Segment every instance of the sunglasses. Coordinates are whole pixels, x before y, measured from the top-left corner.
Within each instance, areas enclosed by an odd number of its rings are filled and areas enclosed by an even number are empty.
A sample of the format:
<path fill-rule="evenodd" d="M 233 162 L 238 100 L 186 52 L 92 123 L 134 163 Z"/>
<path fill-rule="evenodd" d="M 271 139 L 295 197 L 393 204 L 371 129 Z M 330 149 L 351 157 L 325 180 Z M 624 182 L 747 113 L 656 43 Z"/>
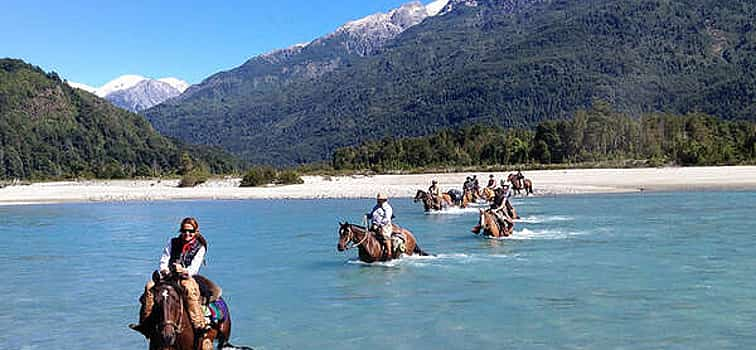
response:
<path fill-rule="evenodd" d="M 180 232 L 183 233 L 194 233 L 197 231 L 193 229 L 181 229 Z"/>

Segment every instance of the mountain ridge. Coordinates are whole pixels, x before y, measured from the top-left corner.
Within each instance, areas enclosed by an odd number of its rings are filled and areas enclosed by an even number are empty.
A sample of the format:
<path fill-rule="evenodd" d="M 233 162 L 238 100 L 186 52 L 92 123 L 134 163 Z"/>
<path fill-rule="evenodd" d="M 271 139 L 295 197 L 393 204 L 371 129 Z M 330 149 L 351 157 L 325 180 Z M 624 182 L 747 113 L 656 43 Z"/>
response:
<path fill-rule="evenodd" d="M 231 171 L 237 164 L 230 156 L 215 149 L 184 144 L 160 135 L 144 117 L 115 107 L 105 100 L 93 94 L 69 86 L 54 72 L 47 73 L 38 67 L 17 59 L 0 59 L 0 179 L 51 179 L 88 177 L 107 178 L 171 175 L 180 172 L 184 157 L 215 172 Z"/>
<path fill-rule="evenodd" d="M 297 70 L 308 65 L 284 60 L 275 65 L 243 65 L 220 76 L 198 96 L 186 95 L 144 112 L 157 129 L 176 136 L 187 135 L 221 146 L 256 163 L 295 164 L 328 159 L 335 148 L 387 136 L 422 136 L 445 127 L 455 127 L 472 123 L 525 127 L 534 125 L 541 120 L 569 118 L 576 110 L 590 107 L 595 98 L 607 100 L 621 112 L 636 116 L 648 112 L 703 112 L 729 119 L 756 119 L 753 88 L 756 44 L 750 19 L 756 16 L 755 4 L 742 0 L 721 4 L 715 1 L 610 0 L 602 2 L 533 0 L 452 0 L 435 17 L 430 17 L 383 44 L 374 54 L 364 56 L 335 54 L 341 43 L 333 40 L 326 45 L 295 48 L 329 58 L 320 62 L 330 69 L 317 69 L 304 79 L 287 80 L 277 75 L 239 74 L 248 69 L 270 69 L 265 73 Z M 203 130 L 177 127 L 195 125 L 201 120 Z"/>

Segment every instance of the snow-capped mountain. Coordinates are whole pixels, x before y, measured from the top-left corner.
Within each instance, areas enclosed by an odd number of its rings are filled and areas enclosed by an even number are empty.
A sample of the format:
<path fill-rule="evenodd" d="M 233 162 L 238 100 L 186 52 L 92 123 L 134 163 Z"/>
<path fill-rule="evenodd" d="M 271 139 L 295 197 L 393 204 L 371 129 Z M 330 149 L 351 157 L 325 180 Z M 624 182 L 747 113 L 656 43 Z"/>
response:
<path fill-rule="evenodd" d="M 73 82 L 67 82 L 70 86 L 84 90 L 106 99 L 117 106 L 131 111 L 136 112 L 149 108 L 181 94 L 190 86 L 187 82 L 173 77 L 169 77 L 158 79 L 147 78 L 139 75 L 124 75 L 106 83 L 102 87 L 96 88 L 84 84 Z"/>
<path fill-rule="evenodd" d="M 414 1 L 384 13 L 378 13 L 344 24 L 331 33 L 306 43 L 295 44 L 287 48 L 272 51 L 252 58 L 239 67 L 210 76 L 199 84 L 193 85 L 175 101 L 196 98 L 214 98 L 220 95 L 244 95 L 253 91 L 258 92 L 286 85 L 300 79 L 315 79 L 344 66 L 354 59 L 375 54 L 387 43 L 409 28 L 420 23 L 426 18 L 439 14 L 446 7 L 450 0 L 436 0 L 425 6 L 420 1 Z"/>
<path fill-rule="evenodd" d="M 104 97 L 115 105 L 128 110 L 136 112 L 146 109 L 163 102 L 168 99 L 181 95 L 181 91 L 177 89 L 173 86 L 161 80 L 145 79 L 126 89 L 113 91 Z"/>
<path fill-rule="evenodd" d="M 101 87 L 96 90 L 96 94 L 101 97 L 105 97 L 111 93 L 117 91 L 124 90 L 130 88 L 134 86 L 140 82 L 147 79 L 147 78 L 137 75 L 124 75 L 110 81 Z"/>
<path fill-rule="evenodd" d="M 162 78 L 157 80 L 168 84 L 174 88 L 182 93 L 191 85 L 182 80 L 173 77 L 170 77 L 166 78 Z"/>
<path fill-rule="evenodd" d="M 446 7 L 449 0 L 437 0 L 425 6 L 418 1 L 408 3 L 386 13 L 378 13 L 344 24 L 332 33 L 314 41 L 315 45 L 332 40 L 339 37 L 345 37 L 342 43 L 349 51 L 364 56 L 372 54 L 384 44 L 409 28 L 420 23 L 426 18 L 437 14 Z"/>

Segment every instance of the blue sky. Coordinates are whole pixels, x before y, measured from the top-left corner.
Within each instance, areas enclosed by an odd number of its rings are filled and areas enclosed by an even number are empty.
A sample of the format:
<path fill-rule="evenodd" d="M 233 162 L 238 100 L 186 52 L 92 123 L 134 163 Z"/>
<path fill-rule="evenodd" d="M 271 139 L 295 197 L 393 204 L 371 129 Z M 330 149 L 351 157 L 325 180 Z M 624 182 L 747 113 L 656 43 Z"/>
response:
<path fill-rule="evenodd" d="M 0 14 L 0 32 L 3 38 L 0 47 L 0 57 L 19 58 L 44 69 L 57 71 L 63 78 L 93 86 L 99 86 L 116 77 L 125 74 L 138 74 L 154 78 L 174 76 L 196 84 L 213 73 L 240 65 L 250 57 L 276 49 L 311 40 L 332 31 L 345 22 L 378 12 L 384 12 L 411 0 L 259 0 L 237 1 L 171 1 L 151 0 L 104 1 L 64 0 L 54 1 L 4 0 Z"/>

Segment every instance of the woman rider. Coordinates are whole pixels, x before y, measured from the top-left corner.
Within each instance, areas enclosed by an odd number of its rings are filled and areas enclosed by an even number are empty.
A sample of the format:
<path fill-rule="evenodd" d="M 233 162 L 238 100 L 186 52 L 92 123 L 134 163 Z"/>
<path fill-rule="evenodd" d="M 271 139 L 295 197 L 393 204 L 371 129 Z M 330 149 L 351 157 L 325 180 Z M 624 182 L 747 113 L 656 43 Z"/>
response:
<path fill-rule="evenodd" d="M 187 305 L 187 309 L 193 327 L 200 333 L 208 331 L 209 327 L 206 322 L 200 304 L 200 292 L 198 284 L 193 277 L 198 273 L 207 250 L 207 242 L 200 232 L 198 223 L 195 218 L 187 217 L 182 220 L 179 230 L 179 236 L 170 239 L 164 249 L 160 259 L 159 272 L 153 273 L 153 277 L 146 284 L 144 293 L 140 299 L 142 306 L 140 312 L 140 325 L 130 325 L 129 327 L 146 335 L 145 322 L 150 316 L 154 305 L 153 292 L 155 281 L 169 276 L 172 272 L 175 273 L 182 288 Z"/>

